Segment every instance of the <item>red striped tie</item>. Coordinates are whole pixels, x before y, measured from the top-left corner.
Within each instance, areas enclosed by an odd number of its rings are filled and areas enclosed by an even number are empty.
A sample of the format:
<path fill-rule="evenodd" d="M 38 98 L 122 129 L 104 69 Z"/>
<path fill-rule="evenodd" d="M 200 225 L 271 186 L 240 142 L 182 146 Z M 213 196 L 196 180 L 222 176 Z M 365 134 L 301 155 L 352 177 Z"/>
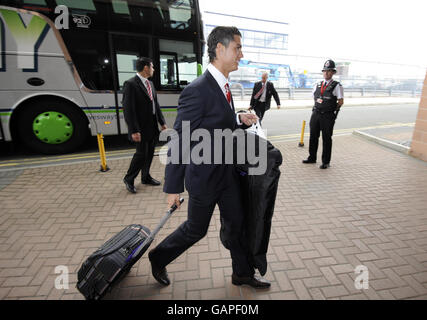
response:
<path fill-rule="evenodd" d="M 146 80 L 147 89 L 150 99 L 153 100 L 152 92 L 150 84 L 150 81 L 148 80 Z"/>
<path fill-rule="evenodd" d="M 227 100 L 231 105 L 231 93 L 229 89 L 229 84 L 227 83 L 226 82 L 225 87 Z"/>
<path fill-rule="evenodd" d="M 263 92 L 265 87 L 265 82 L 264 84 L 263 82 L 262 87 L 255 96 L 254 98 L 257 99 L 261 96 Z"/>

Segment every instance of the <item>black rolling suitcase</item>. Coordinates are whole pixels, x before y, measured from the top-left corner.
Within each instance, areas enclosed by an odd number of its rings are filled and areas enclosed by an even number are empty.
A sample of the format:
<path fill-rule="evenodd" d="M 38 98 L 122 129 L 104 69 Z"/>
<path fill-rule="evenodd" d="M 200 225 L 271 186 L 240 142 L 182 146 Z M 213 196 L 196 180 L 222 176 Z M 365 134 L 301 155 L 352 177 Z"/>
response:
<path fill-rule="evenodd" d="M 145 226 L 135 224 L 128 226 L 106 242 L 97 250 L 87 258 L 78 271 L 78 281 L 76 287 L 84 296 L 87 300 L 96 300 L 100 299 L 129 272 L 132 267 L 140 258 L 148 248 L 156 235 L 177 208 L 175 204 L 168 211 L 154 231 L 152 232 Z M 184 200 L 180 199 L 181 204 Z"/>

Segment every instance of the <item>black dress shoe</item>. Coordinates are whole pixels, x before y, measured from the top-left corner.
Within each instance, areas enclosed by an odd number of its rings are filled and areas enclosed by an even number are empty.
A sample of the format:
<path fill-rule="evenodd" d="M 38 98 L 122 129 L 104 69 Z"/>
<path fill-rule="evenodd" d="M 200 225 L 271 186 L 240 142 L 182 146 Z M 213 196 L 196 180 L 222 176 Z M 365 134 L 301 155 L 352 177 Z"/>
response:
<path fill-rule="evenodd" d="M 255 275 L 254 275 L 250 277 L 238 277 L 237 275 L 233 274 L 232 275 L 232 284 L 240 286 L 241 285 L 245 285 L 245 284 L 257 289 L 265 289 L 270 287 L 271 283 L 265 279 L 259 276 Z"/>
<path fill-rule="evenodd" d="M 302 163 L 306 164 L 315 163 L 316 163 L 316 160 L 306 159 L 307 160 L 302 160 Z"/>
<path fill-rule="evenodd" d="M 125 184 L 127 190 L 131 193 L 135 194 L 137 192 L 135 187 L 134 185 L 130 183 L 124 178 L 123 181 Z"/>
<path fill-rule="evenodd" d="M 155 179 L 150 176 L 148 179 L 142 180 L 142 184 L 153 185 L 153 186 L 157 186 L 161 184 L 158 180 Z"/>
<path fill-rule="evenodd" d="M 321 169 L 327 169 L 329 166 L 329 164 L 322 164 L 322 165 L 318 167 Z"/>
<path fill-rule="evenodd" d="M 155 265 L 150 258 L 150 261 L 152 269 L 152 274 L 155 279 L 161 284 L 165 286 L 169 285 L 170 283 L 170 282 L 166 268 L 160 268 Z"/>

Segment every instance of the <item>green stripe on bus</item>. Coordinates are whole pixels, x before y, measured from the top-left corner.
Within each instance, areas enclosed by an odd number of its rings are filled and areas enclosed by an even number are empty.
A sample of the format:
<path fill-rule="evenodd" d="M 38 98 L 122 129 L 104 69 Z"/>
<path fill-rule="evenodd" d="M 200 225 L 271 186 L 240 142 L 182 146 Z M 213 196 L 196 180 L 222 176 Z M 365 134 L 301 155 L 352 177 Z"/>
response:
<path fill-rule="evenodd" d="M 84 110 L 85 113 L 116 113 L 116 111 L 114 110 Z M 119 112 L 122 112 L 120 109 Z"/>
<path fill-rule="evenodd" d="M 114 110 L 84 110 L 85 113 L 116 113 L 116 111 Z M 166 109 L 162 109 L 162 112 L 177 112 L 177 108 L 164 108 Z M 0 113 L 0 116 L 11 116 L 12 114 L 12 112 L 3 112 L 5 113 Z M 123 113 L 123 110 L 119 110 L 120 113 Z"/>
<path fill-rule="evenodd" d="M 85 113 L 116 113 L 116 111 L 114 110 L 84 110 Z M 162 112 L 177 112 L 177 108 L 168 108 L 166 109 L 162 109 Z M 124 112 L 122 111 L 124 110 L 119 110 L 120 113 Z"/>

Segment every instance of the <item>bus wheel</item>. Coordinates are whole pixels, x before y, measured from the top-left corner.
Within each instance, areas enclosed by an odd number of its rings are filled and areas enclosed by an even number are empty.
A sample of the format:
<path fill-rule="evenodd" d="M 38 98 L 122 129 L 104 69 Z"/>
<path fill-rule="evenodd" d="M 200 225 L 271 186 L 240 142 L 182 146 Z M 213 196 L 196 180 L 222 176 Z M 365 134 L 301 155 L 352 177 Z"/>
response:
<path fill-rule="evenodd" d="M 18 132 L 20 140 L 27 147 L 36 152 L 46 154 L 55 154 L 68 153 L 73 151 L 83 144 L 88 135 L 88 123 L 86 118 L 77 111 L 69 103 L 46 99 L 29 105 L 21 112 L 18 121 Z"/>

